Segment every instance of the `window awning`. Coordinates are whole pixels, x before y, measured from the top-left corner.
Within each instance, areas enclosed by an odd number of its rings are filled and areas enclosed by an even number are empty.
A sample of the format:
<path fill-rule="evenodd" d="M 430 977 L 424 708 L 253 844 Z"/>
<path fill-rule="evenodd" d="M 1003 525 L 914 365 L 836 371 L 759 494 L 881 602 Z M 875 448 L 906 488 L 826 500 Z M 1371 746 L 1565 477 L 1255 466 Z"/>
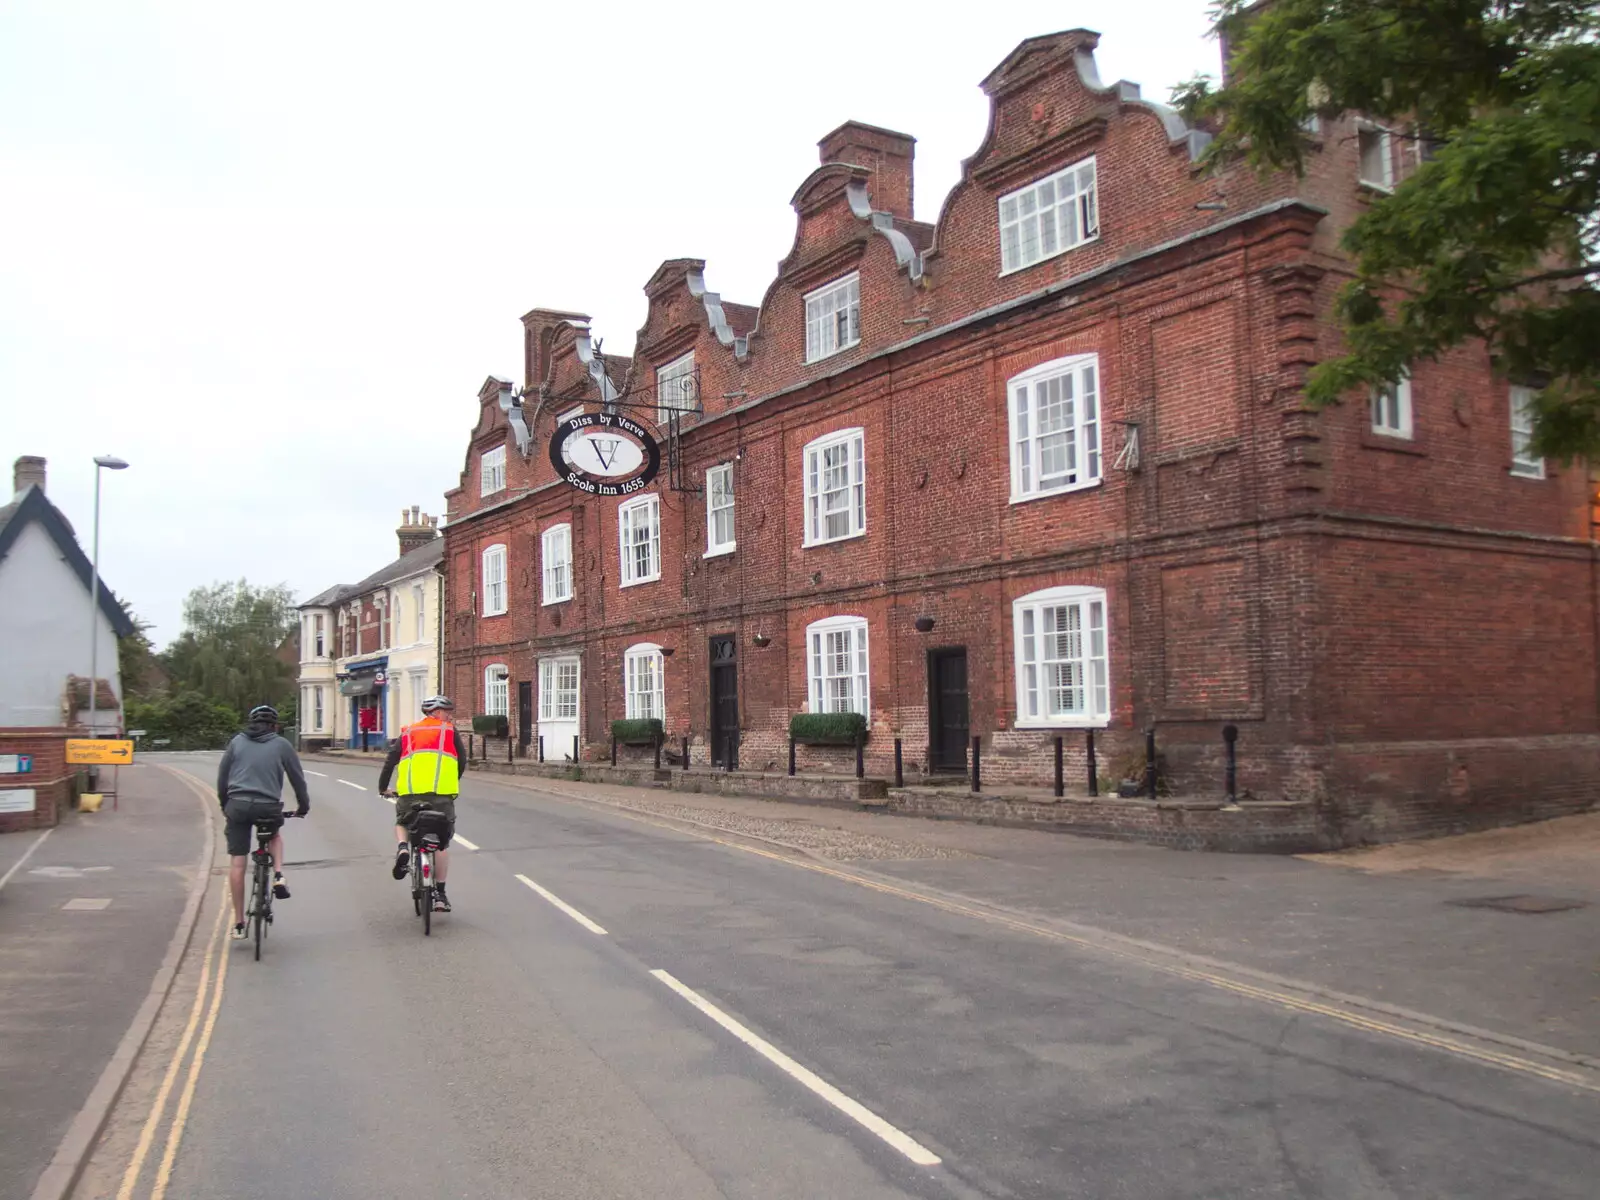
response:
<path fill-rule="evenodd" d="M 340 694 L 347 696 L 361 696 L 373 694 L 377 690 L 376 675 L 371 673 L 342 680 L 339 686 Z"/>

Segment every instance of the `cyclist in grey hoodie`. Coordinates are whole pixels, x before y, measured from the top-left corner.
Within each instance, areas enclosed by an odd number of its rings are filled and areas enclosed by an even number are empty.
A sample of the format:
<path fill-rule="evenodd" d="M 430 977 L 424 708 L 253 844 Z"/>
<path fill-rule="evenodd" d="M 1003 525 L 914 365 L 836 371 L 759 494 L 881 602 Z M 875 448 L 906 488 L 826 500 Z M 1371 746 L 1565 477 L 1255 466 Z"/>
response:
<path fill-rule="evenodd" d="M 217 795 L 225 816 L 227 846 L 230 857 L 230 882 L 235 920 L 231 937 L 245 940 L 244 889 L 247 856 L 253 826 L 258 822 L 275 820 L 280 829 L 285 816 L 282 800 L 283 783 L 286 774 L 299 804 L 295 816 L 305 818 L 311 806 L 304 773 L 293 746 L 277 733 L 279 716 L 273 707 L 264 704 L 251 710 L 247 729 L 232 738 L 222 757 L 217 778 Z M 268 845 L 274 866 L 274 897 L 285 900 L 290 896 L 282 870 L 282 839 L 280 831 Z"/>

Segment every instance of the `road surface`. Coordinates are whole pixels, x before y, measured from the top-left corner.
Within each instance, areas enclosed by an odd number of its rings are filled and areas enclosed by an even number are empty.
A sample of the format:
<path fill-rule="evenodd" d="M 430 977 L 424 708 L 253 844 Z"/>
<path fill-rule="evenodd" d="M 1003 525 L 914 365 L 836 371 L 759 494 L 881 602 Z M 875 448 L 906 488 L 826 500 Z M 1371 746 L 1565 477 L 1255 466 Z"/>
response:
<path fill-rule="evenodd" d="M 77 1195 L 258 1200 L 378 1197 L 696 1198 L 1281 1197 L 1591 1200 L 1600 1171 L 1600 1071 L 1279 995 L 1237 976 L 1146 960 L 838 865 L 730 837 L 703 835 L 469 774 L 451 870 L 452 913 L 424 940 L 404 885 L 390 880 L 390 806 L 376 793 L 374 765 L 312 762 L 313 816 L 288 828 L 291 887 L 260 964 L 243 947 L 220 944 L 219 893 L 210 894 L 173 996 Z M 168 762 L 206 787 L 216 757 L 174 755 Z"/>

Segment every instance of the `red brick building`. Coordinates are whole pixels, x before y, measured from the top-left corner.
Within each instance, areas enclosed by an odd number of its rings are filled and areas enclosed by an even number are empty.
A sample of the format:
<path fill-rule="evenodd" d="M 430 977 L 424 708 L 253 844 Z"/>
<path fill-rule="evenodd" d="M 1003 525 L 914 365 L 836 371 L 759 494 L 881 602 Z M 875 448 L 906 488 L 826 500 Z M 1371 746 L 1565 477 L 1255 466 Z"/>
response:
<path fill-rule="evenodd" d="M 868 716 L 868 769 L 887 773 L 898 736 L 911 772 L 962 767 L 968 738 L 982 738 L 986 778 L 1048 785 L 1056 735 L 1065 735 L 1069 778 L 1081 778 L 1085 729 L 1096 728 L 1106 769 L 1137 753 L 1153 725 L 1174 792 L 1218 792 L 1224 724 L 1238 726 L 1241 792 L 1315 801 L 1328 843 L 1526 819 L 1591 805 L 1600 773 L 1596 677 L 1596 579 L 1587 476 L 1526 457 L 1517 390 L 1472 346 L 1423 364 L 1386 393 L 1315 413 L 1302 403 L 1306 369 L 1338 346 L 1330 306 L 1350 270 L 1336 242 L 1351 219 L 1413 164 L 1410 147 L 1355 123 L 1311 131 L 1317 148 L 1305 180 L 1200 169 L 1206 136 L 1126 83 L 1099 83 L 1092 32 L 1074 31 L 1026 40 L 981 85 L 992 103 L 989 130 L 931 225 L 913 220 L 913 138 L 851 122 L 822 139 L 821 164 L 795 191 L 796 241 L 758 307 L 729 304 L 706 290 L 700 261 L 663 262 L 646 285 L 649 312 L 631 360 L 596 355 L 584 315 L 540 308 L 525 315 L 525 387 L 487 380 L 459 488 L 448 495 L 446 684 L 466 712 L 498 711 L 556 758 L 574 735 L 597 755 L 615 717 L 654 714 L 702 760 L 734 743 L 742 768 L 782 768 L 791 713 L 848 707 Z M 658 423 L 676 464 L 637 497 L 596 498 L 558 481 L 546 450 L 558 419 L 620 397 L 632 419 Z M 651 404 L 683 406 L 678 437 Z"/>

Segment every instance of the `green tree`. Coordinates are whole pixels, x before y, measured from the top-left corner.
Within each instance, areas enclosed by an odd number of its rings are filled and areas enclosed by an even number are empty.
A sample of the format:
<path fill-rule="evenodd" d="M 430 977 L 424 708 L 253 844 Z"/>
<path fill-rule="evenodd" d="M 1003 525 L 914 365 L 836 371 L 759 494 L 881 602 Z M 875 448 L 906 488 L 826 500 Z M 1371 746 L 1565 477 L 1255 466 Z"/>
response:
<path fill-rule="evenodd" d="M 148 635 L 151 624 L 138 617 L 127 600 L 123 599 L 118 601 L 133 627 L 133 633 L 118 639 L 119 672 L 125 697 L 144 697 L 157 689 L 164 674 Z"/>
<path fill-rule="evenodd" d="M 184 630 L 162 657 L 174 692 L 193 692 L 234 712 L 238 721 L 256 704 L 269 703 L 282 706 L 295 695 L 295 667 L 279 657 L 279 648 L 298 622 L 293 595 L 286 586 L 255 587 L 242 580 L 193 589 L 184 603 Z"/>
<path fill-rule="evenodd" d="M 1357 272 L 1336 303 L 1346 338 L 1345 354 L 1316 366 L 1308 380 L 1307 399 L 1318 405 L 1398 377 L 1407 365 L 1480 337 L 1505 376 L 1544 388 L 1537 401 L 1535 449 L 1560 459 L 1600 455 L 1600 99 L 1600 23 L 1593 0 L 1277 0 L 1266 4 L 1221 0 L 1213 15 L 1233 54 L 1229 85 L 1216 93 L 1201 79 L 1175 89 L 1174 103 L 1218 129 L 1211 153 L 1219 159 L 1241 155 L 1259 169 L 1304 171 L 1308 118 L 1360 114 L 1382 122 L 1397 136 L 1426 142 L 1425 162 L 1352 224 L 1343 237 Z"/>
<path fill-rule="evenodd" d="M 142 729 L 147 733 L 143 744 L 148 748 L 154 740 L 166 740 L 174 750 L 220 748 L 241 726 L 239 714 L 227 705 L 215 703 L 197 691 L 184 691 L 175 695 L 129 700 L 127 706 L 128 727 Z"/>

